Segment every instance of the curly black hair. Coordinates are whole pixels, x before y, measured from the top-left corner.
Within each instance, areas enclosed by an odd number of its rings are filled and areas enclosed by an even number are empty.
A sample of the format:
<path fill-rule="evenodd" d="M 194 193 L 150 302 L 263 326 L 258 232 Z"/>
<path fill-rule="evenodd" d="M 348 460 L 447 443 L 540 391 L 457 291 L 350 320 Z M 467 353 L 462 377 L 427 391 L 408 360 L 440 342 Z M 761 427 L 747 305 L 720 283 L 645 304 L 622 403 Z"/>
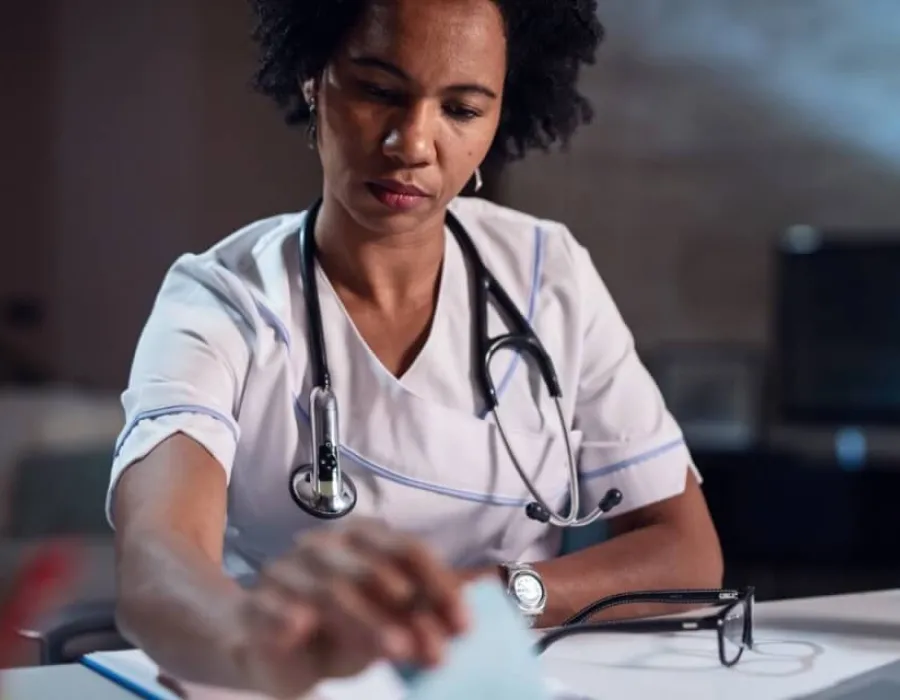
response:
<path fill-rule="evenodd" d="M 531 148 L 547 151 L 556 142 L 564 149 L 577 127 L 592 120 L 593 112 L 590 102 L 576 88 L 582 64 L 593 64 L 597 47 L 605 33 L 597 17 L 597 0 L 493 0 L 498 4 L 506 24 L 508 47 L 508 69 L 503 106 L 498 130 L 488 158 L 505 161 L 521 158 Z M 253 34 L 262 51 L 254 82 L 255 88 L 273 99 L 285 111 L 288 124 L 306 121 L 309 113 L 299 87 L 302 82 L 320 75 L 336 49 L 361 16 L 367 0 L 250 0 L 258 22 Z"/>

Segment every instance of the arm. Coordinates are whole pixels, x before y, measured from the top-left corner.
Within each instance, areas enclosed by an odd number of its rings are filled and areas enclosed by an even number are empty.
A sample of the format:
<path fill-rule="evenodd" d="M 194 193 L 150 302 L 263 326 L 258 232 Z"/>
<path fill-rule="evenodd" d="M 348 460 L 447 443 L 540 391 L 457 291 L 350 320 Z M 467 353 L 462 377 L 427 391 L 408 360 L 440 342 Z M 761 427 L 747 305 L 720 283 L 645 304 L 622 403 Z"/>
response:
<path fill-rule="evenodd" d="M 178 433 L 157 446 L 140 465 L 123 474 L 115 493 L 115 519 L 117 530 L 119 601 L 118 617 L 123 632 L 161 666 L 167 676 L 194 683 L 255 691 L 278 697 L 297 697 L 324 678 L 354 676 L 379 658 L 425 666 L 440 663 L 448 638 L 464 630 L 467 618 L 455 578 L 423 546 L 363 518 L 300 538 L 295 549 L 263 568 L 259 583 L 245 592 L 223 574 L 221 567 L 226 501 L 224 470 L 199 444 Z M 431 605 L 404 614 L 404 609 L 420 593 Z"/>
<path fill-rule="evenodd" d="M 540 624 L 547 626 L 557 624 L 589 603 L 611 594 L 646 589 L 720 587 L 723 567 L 718 539 L 679 427 L 669 412 L 657 386 L 639 358 L 632 335 L 585 249 L 571 240 L 572 276 L 577 282 L 578 313 L 572 316 L 580 338 L 578 381 L 572 426 L 584 434 L 578 459 L 583 505 L 597 504 L 609 488 L 618 488 L 624 497 L 609 521 L 612 539 L 579 552 L 537 565 L 548 591 L 548 609 Z M 603 612 L 604 618 L 676 612 L 675 606 L 629 605 Z"/>
<path fill-rule="evenodd" d="M 535 565 L 548 589 L 548 607 L 541 621 L 541 626 L 554 626 L 597 599 L 613 594 L 629 591 L 682 588 L 718 588 L 722 583 L 723 563 L 718 539 L 697 479 L 689 470 L 685 490 L 681 495 L 641 508 L 610 521 L 612 539 L 566 556 Z M 679 607 L 668 604 L 640 604 L 613 608 L 597 617 L 601 619 L 647 616 L 677 612 Z"/>
<path fill-rule="evenodd" d="M 240 429 L 233 417 L 252 350 L 248 341 L 252 327 L 240 289 L 221 271 L 214 273 L 192 256 L 184 256 L 168 273 L 136 347 L 128 388 L 122 396 L 127 420 L 116 447 L 106 511 L 115 531 L 118 591 L 118 621 L 124 634 L 170 672 L 192 681 L 224 681 L 241 684 L 228 660 L 236 644 L 234 619 L 242 591 L 222 571 L 227 485 Z"/>
<path fill-rule="evenodd" d="M 236 636 L 242 589 L 224 575 L 221 567 L 226 505 L 226 472 L 204 448 L 183 434 L 176 434 L 159 444 L 140 462 L 133 464 L 121 477 L 114 493 L 118 585 L 119 593 L 117 617 L 124 636 L 143 649 L 169 672 L 184 680 L 241 688 L 245 682 L 235 663 L 241 642 Z"/>
<path fill-rule="evenodd" d="M 612 594 L 648 590 L 699 588 L 719 588 L 722 582 L 723 561 L 718 538 L 697 479 L 688 471 L 684 493 L 610 520 L 612 539 L 565 556 L 533 564 L 541 576 L 548 591 L 548 606 L 539 623 L 541 627 L 554 627 L 593 602 Z M 593 619 L 618 619 L 674 613 L 694 606 L 649 603 L 618 606 L 597 615 Z M 490 566 L 462 571 L 464 581 L 494 577 L 503 582 L 503 574 L 499 567 Z"/>
<path fill-rule="evenodd" d="M 426 665 L 438 661 L 448 638 L 464 626 L 456 579 L 417 543 L 360 518 L 357 525 L 325 527 L 299 538 L 289 550 L 262 568 L 255 584 L 245 591 L 222 570 L 229 476 L 241 431 L 234 415 L 243 395 L 243 380 L 251 354 L 252 315 L 239 287 L 230 290 L 225 273 L 211 274 L 202 267 L 185 263 L 169 275 L 141 338 L 125 395 L 126 423 L 116 447 L 107 509 L 116 533 L 119 623 L 123 633 L 157 662 L 167 674 L 189 682 L 260 691 L 268 696 L 297 697 L 324 677 L 354 675 L 380 657 Z M 421 597 L 433 604 L 406 612 L 410 602 Z"/>

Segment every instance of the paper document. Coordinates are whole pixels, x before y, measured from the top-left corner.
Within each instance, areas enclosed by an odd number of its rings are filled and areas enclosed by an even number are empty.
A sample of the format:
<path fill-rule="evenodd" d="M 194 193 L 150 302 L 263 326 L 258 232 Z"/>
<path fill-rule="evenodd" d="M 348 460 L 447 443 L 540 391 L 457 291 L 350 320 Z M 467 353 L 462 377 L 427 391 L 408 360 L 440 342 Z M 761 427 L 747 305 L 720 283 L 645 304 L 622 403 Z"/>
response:
<path fill-rule="evenodd" d="M 551 700 L 552 695 L 543 680 L 539 662 L 533 651 L 534 640 L 531 633 L 499 584 L 493 580 L 474 583 L 466 589 L 465 594 L 472 621 L 470 632 L 452 643 L 445 661 L 440 667 L 419 673 L 405 674 L 409 691 L 408 700 L 456 700 L 460 698 L 481 697 L 500 700 L 504 698 L 519 700 Z"/>

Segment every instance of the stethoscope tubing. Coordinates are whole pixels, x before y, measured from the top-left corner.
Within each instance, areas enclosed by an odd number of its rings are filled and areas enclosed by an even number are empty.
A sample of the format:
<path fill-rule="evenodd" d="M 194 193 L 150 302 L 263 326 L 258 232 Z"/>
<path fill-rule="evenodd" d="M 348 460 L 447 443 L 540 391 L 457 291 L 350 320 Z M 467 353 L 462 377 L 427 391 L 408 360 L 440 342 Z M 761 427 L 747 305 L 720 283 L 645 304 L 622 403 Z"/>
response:
<path fill-rule="evenodd" d="M 492 416 L 505 448 L 521 480 L 543 514 L 539 519 L 557 527 L 581 527 L 592 523 L 605 514 L 602 504 L 582 519 L 578 517 L 580 510 L 580 490 L 577 466 L 562 405 L 562 390 L 551 359 L 530 324 L 518 309 L 503 287 L 484 264 L 473 241 L 460 221 L 448 210 L 446 217 L 447 225 L 460 247 L 474 280 L 474 325 L 476 332 L 476 354 L 481 363 L 477 365 L 476 380 L 483 400 Z M 497 391 L 490 373 L 490 363 L 495 354 L 504 347 L 531 356 L 554 403 L 562 434 L 567 460 L 569 506 L 566 515 L 560 514 L 547 503 L 523 468 L 504 428 L 498 412 L 499 402 Z M 308 210 L 299 233 L 301 267 L 305 288 L 305 300 L 308 323 L 308 336 L 313 386 L 331 390 L 331 381 L 324 338 L 324 331 L 315 272 L 316 245 L 314 237 L 315 223 L 321 204 L 321 197 Z M 511 328 L 511 332 L 491 338 L 488 329 L 488 308 L 491 295 L 495 301 L 496 306 Z"/>

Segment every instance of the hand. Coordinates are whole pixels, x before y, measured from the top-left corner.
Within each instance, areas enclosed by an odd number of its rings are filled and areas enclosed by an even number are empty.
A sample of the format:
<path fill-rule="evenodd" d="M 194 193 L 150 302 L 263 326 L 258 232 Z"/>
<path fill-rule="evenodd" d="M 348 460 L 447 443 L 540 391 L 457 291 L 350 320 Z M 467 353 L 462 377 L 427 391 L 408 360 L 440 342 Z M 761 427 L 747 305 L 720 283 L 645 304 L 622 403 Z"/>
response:
<path fill-rule="evenodd" d="M 505 585 L 506 579 L 503 569 L 498 565 L 488 565 L 486 566 L 457 570 L 457 575 L 462 581 L 467 583 L 482 580 L 492 580 L 499 581 Z"/>
<path fill-rule="evenodd" d="M 297 696 L 323 679 L 356 675 L 377 659 L 428 666 L 440 663 L 447 641 L 465 629 L 467 622 L 461 596 L 461 581 L 420 544 L 373 521 L 356 519 L 348 526 L 320 531 L 300 538 L 291 552 L 264 568 L 256 587 L 247 593 L 245 617 L 247 631 L 243 665 L 253 685 L 260 691 L 279 697 Z"/>

